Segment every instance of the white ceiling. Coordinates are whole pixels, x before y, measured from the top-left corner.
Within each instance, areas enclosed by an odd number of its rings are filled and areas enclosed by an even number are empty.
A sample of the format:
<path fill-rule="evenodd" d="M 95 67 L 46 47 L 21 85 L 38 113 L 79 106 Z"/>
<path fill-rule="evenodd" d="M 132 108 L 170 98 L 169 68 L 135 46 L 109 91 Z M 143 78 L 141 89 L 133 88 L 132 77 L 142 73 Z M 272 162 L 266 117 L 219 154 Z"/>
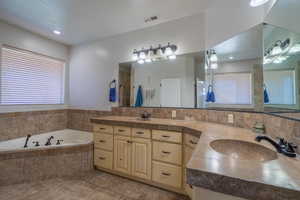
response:
<path fill-rule="evenodd" d="M 0 0 L 0 19 L 40 34 L 52 39 L 71 45 L 80 43 L 122 33 L 140 29 L 150 26 L 203 12 L 212 4 L 214 0 Z M 144 19 L 157 14 L 159 20 L 145 24 Z M 51 32 L 55 29 L 61 30 L 62 35 L 56 36 Z"/>

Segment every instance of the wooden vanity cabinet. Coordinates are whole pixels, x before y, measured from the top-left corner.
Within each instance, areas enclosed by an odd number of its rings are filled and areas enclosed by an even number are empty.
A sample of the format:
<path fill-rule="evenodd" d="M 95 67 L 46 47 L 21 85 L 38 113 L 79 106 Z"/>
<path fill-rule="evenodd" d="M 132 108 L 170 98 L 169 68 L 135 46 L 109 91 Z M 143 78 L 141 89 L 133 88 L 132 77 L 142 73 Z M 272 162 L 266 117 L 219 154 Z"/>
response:
<path fill-rule="evenodd" d="M 131 138 L 129 137 L 119 136 L 115 136 L 114 143 L 114 170 L 127 174 L 131 174 L 131 148 L 132 150 Z"/>
<path fill-rule="evenodd" d="M 95 124 L 94 127 L 94 164 L 96 168 L 112 173 L 160 187 L 169 190 L 185 194 L 189 194 L 191 189 L 186 183 L 186 176 L 185 167 L 187 162 L 190 158 L 197 141 L 197 138 L 193 138 L 192 136 L 186 136 L 179 132 L 156 130 L 118 126 L 114 126 Z"/>

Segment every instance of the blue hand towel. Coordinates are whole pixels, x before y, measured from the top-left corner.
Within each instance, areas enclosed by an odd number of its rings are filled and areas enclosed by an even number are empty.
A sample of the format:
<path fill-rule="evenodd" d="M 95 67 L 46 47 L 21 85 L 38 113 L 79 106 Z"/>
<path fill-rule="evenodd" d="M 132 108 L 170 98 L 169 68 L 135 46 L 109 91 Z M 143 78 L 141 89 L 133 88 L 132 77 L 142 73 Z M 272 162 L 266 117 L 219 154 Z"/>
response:
<path fill-rule="evenodd" d="M 116 98 L 117 94 L 115 93 L 117 93 L 116 88 L 116 81 L 114 80 L 110 83 L 109 96 L 109 101 L 112 102 L 116 102 Z M 115 86 L 112 86 L 113 85 Z"/>
<path fill-rule="evenodd" d="M 215 95 L 214 94 L 212 85 L 210 85 L 209 84 L 207 93 L 206 98 L 206 102 L 215 102 Z"/>
<path fill-rule="evenodd" d="M 116 102 L 116 88 L 114 87 L 115 88 L 110 88 L 109 93 L 109 101 L 112 102 Z"/>
<path fill-rule="evenodd" d="M 143 99 L 142 88 L 140 85 L 138 88 L 136 100 L 135 105 L 135 107 L 141 107 L 143 104 Z"/>
<path fill-rule="evenodd" d="M 269 103 L 269 96 L 266 88 L 264 88 L 264 103 Z"/>

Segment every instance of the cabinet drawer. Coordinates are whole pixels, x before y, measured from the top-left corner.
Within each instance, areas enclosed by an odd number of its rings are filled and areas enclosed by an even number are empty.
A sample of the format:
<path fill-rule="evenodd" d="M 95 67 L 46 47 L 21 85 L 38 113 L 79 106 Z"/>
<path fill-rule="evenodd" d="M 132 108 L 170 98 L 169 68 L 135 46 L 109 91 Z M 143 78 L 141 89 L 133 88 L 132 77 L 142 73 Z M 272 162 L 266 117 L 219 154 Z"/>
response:
<path fill-rule="evenodd" d="M 135 137 L 145 138 L 150 139 L 151 137 L 151 130 L 149 129 L 145 129 L 133 128 L 132 131 L 132 136 Z"/>
<path fill-rule="evenodd" d="M 184 144 L 189 146 L 193 148 L 194 148 L 196 147 L 199 140 L 199 137 L 194 136 L 189 134 L 184 134 Z"/>
<path fill-rule="evenodd" d="M 170 163 L 180 165 L 182 164 L 182 146 L 178 144 L 167 143 L 163 142 L 153 142 L 153 159 Z"/>
<path fill-rule="evenodd" d="M 152 139 L 157 140 L 171 142 L 178 143 L 182 143 L 182 133 L 178 132 L 165 131 L 157 130 L 153 130 L 152 133 Z"/>
<path fill-rule="evenodd" d="M 113 134 L 113 127 L 108 125 L 106 125 L 96 124 L 98 125 L 94 125 L 94 132 L 99 132 Z"/>
<path fill-rule="evenodd" d="M 125 136 L 131 136 L 131 128 L 129 127 L 115 126 L 114 129 L 114 133 L 118 135 Z"/>
<path fill-rule="evenodd" d="M 97 149 L 95 149 L 94 154 L 94 165 L 100 167 L 108 169 L 113 169 L 113 153 L 111 152 L 106 151 Z"/>
<path fill-rule="evenodd" d="M 153 169 L 152 180 L 159 183 L 170 186 L 178 188 L 181 188 L 182 178 L 182 168 L 177 166 L 172 165 L 158 162 L 153 161 L 152 165 Z"/>
<path fill-rule="evenodd" d="M 111 151 L 113 150 L 113 135 L 106 134 L 100 133 L 95 133 L 94 136 L 94 142 L 95 148 L 98 148 Z"/>

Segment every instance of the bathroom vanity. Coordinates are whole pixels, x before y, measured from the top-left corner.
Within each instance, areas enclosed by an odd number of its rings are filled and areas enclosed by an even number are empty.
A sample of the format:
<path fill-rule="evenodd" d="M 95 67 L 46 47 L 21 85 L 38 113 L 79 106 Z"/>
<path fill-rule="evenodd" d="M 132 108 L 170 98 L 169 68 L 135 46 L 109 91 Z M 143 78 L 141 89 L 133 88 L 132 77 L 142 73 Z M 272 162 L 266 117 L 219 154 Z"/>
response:
<path fill-rule="evenodd" d="M 187 194 L 193 199 L 200 200 L 204 199 L 225 200 L 257 199 L 264 200 L 287 199 L 292 200 L 300 199 L 300 185 L 299 158 L 288 158 L 281 154 L 277 154 L 273 146 L 266 142 L 259 143 L 255 141 L 256 134 L 250 130 L 206 122 L 162 119 L 152 119 L 148 121 L 142 121 L 132 117 L 124 117 L 112 116 L 110 117 L 94 118 L 90 119 L 94 125 L 94 164 L 97 169 L 112 173 L 182 194 Z"/>
<path fill-rule="evenodd" d="M 192 197 L 192 186 L 186 183 L 186 164 L 190 159 L 199 139 L 201 132 L 193 131 L 189 131 L 180 127 L 174 127 L 166 125 L 160 126 L 153 123 L 140 123 L 141 121 L 132 119 L 131 123 L 123 122 L 125 118 L 111 117 L 103 118 L 91 119 L 94 124 L 94 164 L 96 168 L 119 175 L 173 191 L 180 193 L 187 194 Z"/>

